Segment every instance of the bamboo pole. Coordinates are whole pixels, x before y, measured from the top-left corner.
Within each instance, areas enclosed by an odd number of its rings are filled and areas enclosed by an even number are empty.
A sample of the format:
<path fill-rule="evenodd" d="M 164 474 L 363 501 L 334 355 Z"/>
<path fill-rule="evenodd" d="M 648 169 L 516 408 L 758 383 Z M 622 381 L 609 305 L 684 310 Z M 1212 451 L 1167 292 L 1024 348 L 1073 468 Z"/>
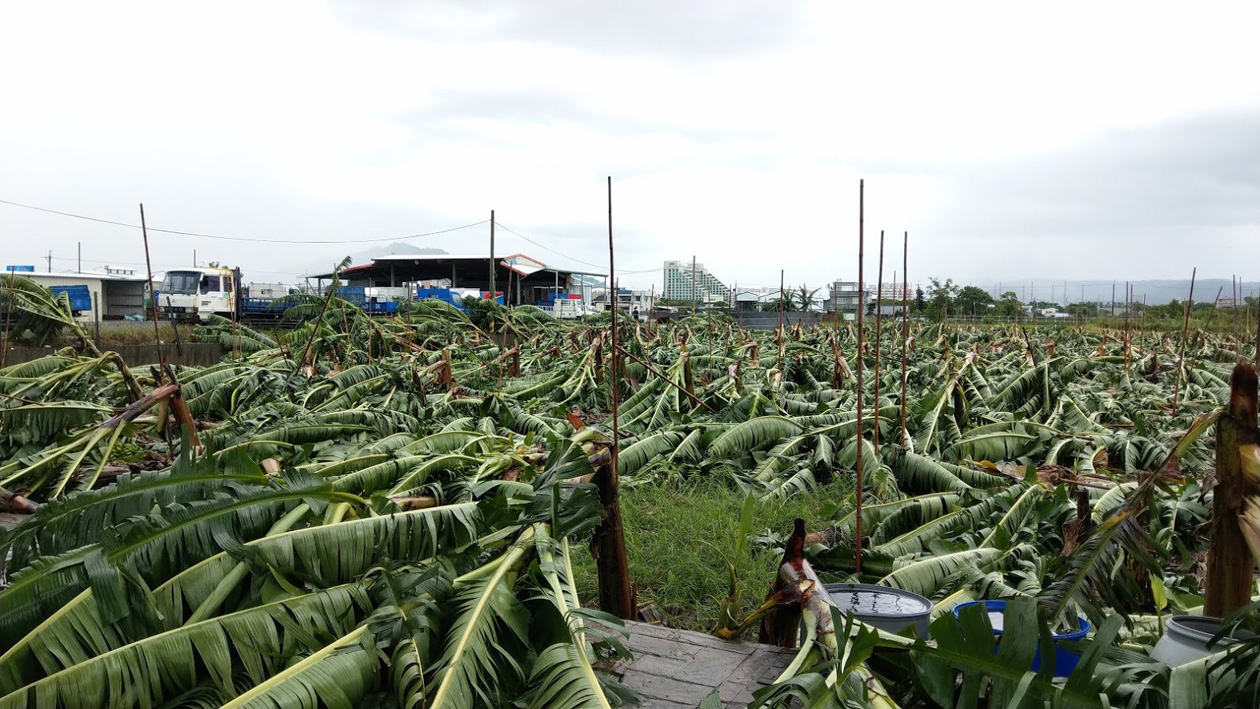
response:
<path fill-rule="evenodd" d="M 1125 294 L 1126 298 L 1125 311 L 1124 352 L 1124 365 L 1126 377 L 1130 373 L 1131 350 L 1131 324 L 1132 320 L 1131 307 L 1131 296 L 1130 283 L 1126 280 L 1125 287 Z"/>
<path fill-rule="evenodd" d="M 696 261 L 696 256 L 693 254 L 693 259 L 691 280 L 692 302 L 692 310 L 691 315 L 693 318 L 696 314 L 697 304 L 697 291 L 696 274 L 697 270 Z"/>
<path fill-rule="evenodd" d="M 495 212 L 493 208 L 490 212 L 490 244 L 489 283 L 490 299 L 492 303 L 496 301 L 496 276 L 495 249 L 495 229 L 496 225 Z"/>
<path fill-rule="evenodd" d="M 1192 269 L 1192 277 L 1190 285 L 1189 295 L 1184 312 L 1182 336 L 1179 351 L 1172 410 L 1175 416 L 1179 407 L 1179 391 L 1182 372 L 1184 365 L 1184 355 L 1188 337 L 1189 322 L 1193 305 L 1193 293 L 1197 268 Z"/>
<path fill-rule="evenodd" d="M 778 352 L 777 369 L 782 377 L 782 363 L 786 339 L 783 327 L 785 301 L 784 280 L 784 270 L 781 268 L 780 296 L 778 306 L 778 326 L 776 335 L 778 342 Z"/>
<path fill-rule="evenodd" d="M 856 469 L 855 492 L 856 509 L 855 552 L 855 571 L 861 574 L 862 546 L 863 458 L 864 446 L 863 411 L 863 316 L 865 308 L 863 267 L 864 247 L 864 179 L 859 181 L 859 243 L 858 266 L 858 286 L 856 372 L 857 399 L 856 404 Z"/>
<path fill-rule="evenodd" d="M 906 399 L 907 377 L 907 352 L 909 335 L 908 320 L 908 230 L 903 235 L 903 294 L 901 372 L 901 396 L 900 400 L 901 416 L 901 443 L 904 449 L 907 443 L 907 429 L 906 422 L 907 406 Z"/>
<path fill-rule="evenodd" d="M 877 457 L 879 454 L 879 439 L 881 422 L 879 417 L 880 407 L 880 351 L 882 328 L 882 319 L 880 311 L 882 300 L 882 285 L 884 253 L 884 230 L 880 231 L 879 264 L 877 274 L 877 292 L 875 304 L 876 330 L 874 348 L 874 399 L 873 408 L 875 416 L 875 423 L 873 433 L 873 447 Z"/>
<path fill-rule="evenodd" d="M 633 619 L 636 611 L 632 595 L 619 499 L 619 383 L 618 368 L 619 352 L 616 303 L 612 301 L 611 334 L 611 360 L 612 372 L 609 378 L 611 392 L 612 424 L 611 460 L 601 475 L 595 476 L 603 511 L 601 526 L 595 531 L 600 603 L 600 609 L 623 619 Z M 611 175 L 607 179 L 608 204 L 609 280 L 614 283 L 615 269 L 613 236 Z"/>
<path fill-rule="evenodd" d="M 7 354 L 9 347 L 9 337 L 12 319 L 13 286 L 14 280 L 14 271 L 9 270 L 6 276 L 8 280 L 8 288 L 5 292 L 6 297 L 5 310 L 5 319 L 3 332 L 0 336 L 0 370 L 6 366 Z M 94 314 L 97 307 L 95 299 L 93 303 Z M 96 339 L 99 340 L 99 332 Z M 99 320 L 99 312 L 97 315 Z"/>
<path fill-rule="evenodd" d="M 142 228 L 142 233 L 145 252 L 147 277 L 146 290 L 146 298 L 149 302 L 145 305 L 152 310 L 155 336 L 155 345 L 157 349 L 160 363 L 166 363 L 166 357 L 162 347 L 158 318 L 157 304 L 153 296 L 151 263 L 144 209 L 142 202 L 139 206 Z M 159 368 L 158 383 L 162 382 L 162 374 Z"/>

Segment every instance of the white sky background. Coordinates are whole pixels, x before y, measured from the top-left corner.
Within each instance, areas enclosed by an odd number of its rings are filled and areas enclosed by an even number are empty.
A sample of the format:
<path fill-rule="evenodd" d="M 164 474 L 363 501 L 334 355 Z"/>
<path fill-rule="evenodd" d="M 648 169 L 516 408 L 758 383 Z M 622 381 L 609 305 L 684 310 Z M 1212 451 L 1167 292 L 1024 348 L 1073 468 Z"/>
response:
<path fill-rule="evenodd" d="M 264 239 L 369 239 L 425 232 L 484 220 L 492 207 L 505 225 L 579 261 L 607 264 L 605 175 L 613 175 L 617 262 L 626 286 L 659 284 L 662 260 L 698 258 L 726 283 L 776 284 L 782 267 L 790 284 L 856 277 L 858 178 L 866 178 L 867 277 L 873 279 L 879 229 L 895 234 L 884 280 L 900 261 L 900 233 L 910 230 L 912 281 L 932 276 L 979 284 L 1020 280 L 1187 278 L 1192 265 L 1204 276 L 1257 278 L 1260 260 L 1260 3 L 1028 3 L 598 2 L 563 2 L 108 2 L 6 2 L 0 13 L 0 199 L 132 223 L 143 200 L 150 227 Z M 76 243 L 82 242 L 84 267 L 143 265 L 140 232 L 0 205 L 0 262 L 45 265 L 51 248 L 54 270 L 73 268 Z M 150 234 L 155 270 L 214 260 L 242 266 L 248 280 L 293 281 L 373 245 L 286 246 Z M 488 226 L 406 242 L 465 254 L 488 249 Z M 557 266 L 584 266 L 500 232 L 499 253 L 523 252 Z"/>

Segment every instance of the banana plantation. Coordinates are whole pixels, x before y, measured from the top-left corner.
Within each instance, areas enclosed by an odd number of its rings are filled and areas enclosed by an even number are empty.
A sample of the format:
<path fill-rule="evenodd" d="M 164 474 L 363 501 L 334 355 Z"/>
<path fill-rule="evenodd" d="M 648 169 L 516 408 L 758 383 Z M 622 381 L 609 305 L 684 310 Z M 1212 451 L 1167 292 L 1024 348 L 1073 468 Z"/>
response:
<path fill-rule="evenodd" d="M 0 707 L 611 707 L 637 702 L 615 673 L 627 630 L 601 571 L 599 594 L 579 593 L 578 571 L 594 552 L 609 563 L 621 530 L 610 521 L 608 487 L 678 486 L 704 479 L 745 498 L 739 548 L 783 560 L 775 578 L 730 578 L 715 635 L 798 648 L 794 662 L 755 699 L 763 706 L 908 707 L 1247 707 L 1260 705 L 1260 621 L 1254 567 L 1260 548 L 1260 471 L 1251 338 L 1235 333 L 964 327 L 886 321 L 860 332 L 850 324 L 746 332 L 726 316 L 697 316 L 669 325 L 623 324 L 613 341 L 607 316 L 563 323 L 530 306 L 465 313 L 439 301 L 410 302 L 390 319 L 373 318 L 331 294 L 293 308 L 297 323 L 272 335 L 220 319 L 196 334 L 231 351 L 219 364 L 200 368 L 125 361 L 92 341 L 59 300 L 33 282 L 10 277 L 0 298 L 27 329 L 59 330 L 73 346 L 0 370 L 0 502 L 19 521 L 0 537 Z M 925 632 L 880 628 L 837 607 L 823 584 L 859 583 L 927 598 Z M 755 515 L 758 502 L 815 495 L 849 489 L 818 528 L 768 528 Z M 1198 657 L 1173 662 L 1153 650 L 1181 616 L 1221 617 Z"/>

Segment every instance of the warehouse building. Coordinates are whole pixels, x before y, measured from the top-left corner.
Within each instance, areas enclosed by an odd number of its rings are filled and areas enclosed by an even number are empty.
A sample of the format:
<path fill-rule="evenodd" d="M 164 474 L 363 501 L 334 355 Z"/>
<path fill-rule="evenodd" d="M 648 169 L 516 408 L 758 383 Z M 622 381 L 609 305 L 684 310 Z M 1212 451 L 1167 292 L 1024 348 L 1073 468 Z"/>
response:
<path fill-rule="evenodd" d="M 343 269 L 339 274 L 341 280 L 351 286 L 378 287 L 419 287 L 479 290 L 489 292 L 492 267 L 494 275 L 494 291 L 503 295 L 506 304 L 516 305 L 542 302 L 557 294 L 589 294 L 589 288 L 586 284 L 589 276 L 603 277 L 604 274 L 585 273 L 552 267 L 521 253 L 492 259 L 484 255 L 422 254 L 397 254 L 372 258 L 372 262 Z M 324 282 L 332 279 L 332 272 L 311 276 L 318 280 L 321 291 Z"/>
<path fill-rule="evenodd" d="M 132 270 L 106 267 L 103 271 L 73 272 L 18 272 L 14 275 L 26 277 L 56 291 L 66 290 L 71 299 L 77 318 L 89 322 L 96 320 L 98 308 L 101 320 L 143 319 L 145 315 L 146 277 Z"/>

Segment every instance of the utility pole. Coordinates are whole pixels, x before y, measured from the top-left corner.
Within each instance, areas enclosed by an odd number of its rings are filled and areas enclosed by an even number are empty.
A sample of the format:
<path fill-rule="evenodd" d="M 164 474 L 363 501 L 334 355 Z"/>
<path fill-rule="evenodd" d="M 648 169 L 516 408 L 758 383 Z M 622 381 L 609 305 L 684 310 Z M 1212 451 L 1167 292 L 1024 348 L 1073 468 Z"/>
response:
<path fill-rule="evenodd" d="M 51 265 L 52 256 L 52 252 L 53 251 L 49 250 L 47 258 L 48 268 L 48 272 L 50 273 L 52 272 Z"/>
<path fill-rule="evenodd" d="M 490 213 L 490 248 L 489 271 L 489 285 L 490 297 L 493 302 L 497 297 L 496 284 L 495 245 L 495 211 L 492 209 Z"/>
<path fill-rule="evenodd" d="M 82 274 L 81 242 L 77 242 L 77 246 L 78 262 L 77 271 Z"/>

